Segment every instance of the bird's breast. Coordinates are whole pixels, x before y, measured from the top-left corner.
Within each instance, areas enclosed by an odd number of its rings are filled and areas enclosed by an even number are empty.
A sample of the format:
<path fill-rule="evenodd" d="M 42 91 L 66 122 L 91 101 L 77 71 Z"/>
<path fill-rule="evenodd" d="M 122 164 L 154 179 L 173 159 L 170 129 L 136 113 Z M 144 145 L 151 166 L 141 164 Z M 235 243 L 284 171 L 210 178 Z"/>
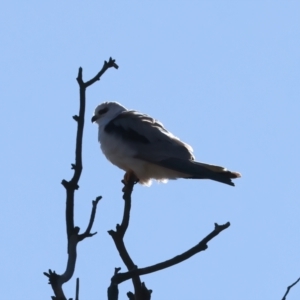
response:
<path fill-rule="evenodd" d="M 101 149 L 104 154 L 109 161 L 120 168 L 126 171 L 128 171 L 132 168 L 129 167 L 132 165 L 132 161 L 134 156 L 134 151 L 121 139 L 105 132 L 101 132 L 103 133 L 99 136 L 99 141 L 101 145 Z"/>

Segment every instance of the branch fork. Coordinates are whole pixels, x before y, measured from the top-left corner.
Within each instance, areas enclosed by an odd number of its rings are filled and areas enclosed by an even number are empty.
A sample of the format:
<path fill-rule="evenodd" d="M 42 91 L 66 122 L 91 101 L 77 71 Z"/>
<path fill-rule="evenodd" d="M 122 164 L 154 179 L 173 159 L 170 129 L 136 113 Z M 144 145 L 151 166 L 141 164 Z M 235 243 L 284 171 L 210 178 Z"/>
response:
<path fill-rule="evenodd" d="M 136 178 L 128 176 L 129 180 L 123 180 L 124 188 L 123 186 L 124 211 L 121 225 L 117 224 L 116 229 L 108 231 L 112 238 L 118 251 L 120 256 L 127 268 L 127 272 L 120 273 L 120 268 L 115 269 L 114 275 L 111 279 L 111 284 L 108 289 L 108 300 L 117 300 L 116 296 L 118 289 L 118 284 L 130 279 L 132 280 L 134 287 L 134 293 L 130 292 L 127 295 L 129 299 L 138 300 L 150 300 L 151 296 L 152 290 L 147 289 L 145 283 L 141 281 L 140 276 L 156 272 L 175 265 L 208 248 L 207 243 L 224 230 L 230 226 L 229 221 L 226 224 L 220 225 L 216 223 L 213 231 L 204 238 L 195 246 L 183 253 L 163 262 L 143 268 L 139 268 L 135 265 L 128 252 L 125 246 L 124 237 L 129 224 L 131 205 L 131 196 L 136 179 Z"/>
<path fill-rule="evenodd" d="M 66 300 L 62 287 L 63 284 L 71 279 L 74 273 L 77 255 L 77 244 L 86 238 L 91 237 L 98 232 L 92 233 L 91 232 L 96 213 L 96 209 L 101 197 L 97 197 L 92 203 L 92 209 L 88 226 L 86 230 L 83 234 L 79 234 L 80 228 L 75 226 L 74 225 L 74 203 L 75 191 L 80 188 L 78 185 L 82 171 L 82 147 L 84 123 L 86 92 L 86 88 L 102 78 L 101 77 L 109 68 L 113 67 L 117 69 L 119 67 L 111 57 L 108 61 L 105 61 L 102 68 L 95 77 L 85 83 L 82 78 L 83 72 L 81 66 L 78 71 L 77 81 L 80 89 L 80 101 L 79 114 L 72 117 L 77 123 L 76 145 L 75 152 L 75 163 L 71 165 L 71 166 L 74 171 L 73 177 L 68 181 L 64 179 L 61 183 L 64 187 L 66 191 L 66 224 L 68 244 L 68 259 L 65 272 L 61 275 L 56 274 L 56 272 L 49 269 L 49 271 L 43 273 L 48 278 L 55 295 L 51 299 L 60 300 Z M 79 281 L 77 279 L 76 296 L 76 300 L 78 300 Z"/>

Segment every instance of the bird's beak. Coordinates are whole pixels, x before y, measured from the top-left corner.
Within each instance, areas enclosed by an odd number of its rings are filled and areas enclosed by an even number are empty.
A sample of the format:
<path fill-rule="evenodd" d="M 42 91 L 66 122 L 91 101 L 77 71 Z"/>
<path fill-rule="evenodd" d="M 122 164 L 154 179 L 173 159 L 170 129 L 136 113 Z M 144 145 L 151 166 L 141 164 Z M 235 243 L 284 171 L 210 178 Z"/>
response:
<path fill-rule="evenodd" d="M 91 121 L 92 123 L 96 121 L 98 118 L 97 114 L 96 116 L 95 114 L 91 119 Z"/>

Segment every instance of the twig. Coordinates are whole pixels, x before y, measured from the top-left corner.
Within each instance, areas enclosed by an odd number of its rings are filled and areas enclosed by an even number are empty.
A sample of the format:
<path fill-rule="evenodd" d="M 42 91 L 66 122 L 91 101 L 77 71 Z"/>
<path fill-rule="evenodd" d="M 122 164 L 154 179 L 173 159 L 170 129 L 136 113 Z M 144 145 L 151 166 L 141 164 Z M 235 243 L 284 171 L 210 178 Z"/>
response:
<path fill-rule="evenodd" d="M 114 275 L 111 279 L 111 283 L 107 290 L 108 300 L 118 300 L 119 291 L 118 288 L 118 283 L 114 281 L 115 275 L 122 269 L 120 268 L 115 268 Z"/>
<path fill-rule="evenodd" d="M 106 61 L 105 61 L 103 66 L 99 73 L 93 78 L 85 83 L 85 86 L 86 88 L 94 83 L 99 80 L 100 80 L 101 77 L 105 72 L 108 68 L 115 67 L 113 68 L 118 69 L 119 67 L 115 62 L 115 60 L 110 57 L 108 62 Z"/>
<path fill-rule="evenodd" d="M 157 264 L 147 267 L 138 269 L 138 268 L 123 273 L 119 273 L 114 276 L 117 278 L 113 279 L 119 284 L 123 282 L 136 276 L 146 275 L 175 265 L 208 248 L 207 243 L 211 240 L 221 232 L 226 229 L 231 225 L 228 221 L 225 225 L 219 225 L 215 223 L 215 229 L 202 240 L 195 246 L 180 255 L 176 256 L 173 258 Z"/>
<path fill-rule="evenodd" d="M 294 286 L 300 281 L 300 276 L 294 283 L 287 287 L 287 290 L 285 294 L 282 299 L 282 300 L 286 300 L 286 297 L 290 291 L 290 289 Z"/>
<path fill-rule="evenodd" d="M 97 206 L 98 202 L 103 198 L 100 196 L 99 196 L 94 200 L 92 202 L 92 210 L 89 223 L 87 228 L 84 234 L 79 235 L 79 241 L 83 240 L 84 238 L 93 236 L 93 235 L 97 234 L 97 232 L 93 233 L 90 232 L 92 228 L 96 213 Z"/>
<path fill-rule="evenodd" d="M 75 300 L 79 300 L 79 278 L 77 278 L 76 281 L 76 287 Z"/>

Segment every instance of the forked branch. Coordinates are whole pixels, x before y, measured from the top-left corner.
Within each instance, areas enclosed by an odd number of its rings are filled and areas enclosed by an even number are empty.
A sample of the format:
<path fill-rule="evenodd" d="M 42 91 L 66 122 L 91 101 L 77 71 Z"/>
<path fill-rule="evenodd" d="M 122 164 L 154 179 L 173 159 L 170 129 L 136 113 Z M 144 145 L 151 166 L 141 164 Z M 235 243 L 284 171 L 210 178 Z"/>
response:
<path fill-rule="evenodd" d="M 185 252 L 181 254 L 176 256 L 173 258 L 157 264 L 148 267 L 142 268 L 137 268 L 133 270 L 123 273 L 119 273 L 114 276 L 114 281 L 119 284 L 135 276 L 139 276 L 149 274 L 173 266 L 186 260 L 192 256 L 198 253 L 207 249 L 208 248 L 207 243 L 215 237 L 221 232 L 226 229 L 231 225 L 228 221 L 225 225 L 219 225 L 215 223 L 215 227 L 213 231 L 209 234 L 196 245 Z"/>
<path fill-rule="evenodd" d="M 97 233 L 91 233 L 91 231 L 95 217 L 97 205 L 101 198 L 102 197 L 97 197 L 92 204 L 92 211 L 90 217 L 89 223 L 86 230 L 83 234 L 79 234 L 80 228 L 74 226 L 74 203 L 75 191 L 80 187 L 78 185 L 82 171 L 82 142 L 83 138 L 84 122 L 86 98 L 86 88 L 93 84 L 95 82 L 111 67 L 118 68 L 118 66 L 111 57 L 108 62 L 106 60 L 102 68 L 95 77 L 85 83 L 82 77 L 83 73 L 80 66 L 78 73 L 77 81 L 79 85 L 80 93 L 80 99 L 79 114 L 72 117 L 77 123 L 76 145 L 75 154 L 75 163 L 71 165 L 74 173 L 70 181 L 62 180 L 62 184 L 65 188 L 66 192 L 66 224 L 68 244 L 68 258 L 66 270 L 62 275 L 58 275 L 55 271 L 49 270 L 48 273 L 44 271 L 44 275 L 48 277 L 55 295 L 52 299 L 61 300 L 65 300 L 66 298 L 62 289 L 62 285 L 69 280 L 70 280 L 73 275 L 75 269 L 77 254 L 77 243 L 86 238 L 94 235 Z"/>
<path fill-rule="evenodd" d="M 130 217 L 131 203 L 131 196 L 133 189 L 134 185 L 136 182 L 136 178 L 131 177 L 128 182 L 122 181 L 124 185 L 123 191 L 124 207 L 123 219 L 122 220 L 121 225 L 117 224 L 116 231 L 112 230 L 108 232 L 113 239 L 120 256 L 129 271 L 137 269 L 137 267 L 134 263 L 129 254 L 126 248 L 124 241 L 124 237 L 129 224 Z M 135 294 L 129 293 L 127 295 L 129 299 L 142 300 L 150 299 L 152 291 L 147 289 L 144 283 L 141 282 L 139 275 L 137 274 L 131 277 L 133 283 L 134 289 Z M 110 295 L 109 291 L 114 291 L 113 297 L 115 297 L 118 285 L 118 281 L 114 280 L 118 273 L 119 269 L 116 269 L 115 274 L 111 280 L 111 284 L 108 290 L 108 297 Z M 116 298 L 107 298 L 110 300 L 118 299 Z"/>
<path fill-rule="evenodd" d="M 124 236 L 128 227 L 130 217 L 131 201 L 131 196 L 134 184 L 137 181 L 133 178 L 128 182 L 124 183 L 123 193 L 124 192 L 123 198 L 125 202 L 124 207 L 124 212 L 121 225 L 117 224 L 115 231 L 111 230 L 108 232 L 112 237 L 120 256 L 129 271 L 120 274 L 120 269 L 116 269 L 114 275 L 111 279 L 111 284 L 108 290 L 108 300 L 118 300 L 118 284 L 119 284 L 129 279 L 132 279 L 135 291 L 135 294 L 129 293 L 127 295 L 129 299 L 142 300 L 150 299 L 152 291 L 147 289 L 144 283 L 141 282 L 140 277 L 142 275 L 150 274 L 175 265 L 208 248 L 208 242 L 230 226 L 229 222 L 223 225 L 219 225 L 215 222 L 215 229 L 204 238 L 196 245 L 183 253 L 163 262 L 144 268 L 139 268 L 135 265 L 126 248 L 124 242 Z"/>

